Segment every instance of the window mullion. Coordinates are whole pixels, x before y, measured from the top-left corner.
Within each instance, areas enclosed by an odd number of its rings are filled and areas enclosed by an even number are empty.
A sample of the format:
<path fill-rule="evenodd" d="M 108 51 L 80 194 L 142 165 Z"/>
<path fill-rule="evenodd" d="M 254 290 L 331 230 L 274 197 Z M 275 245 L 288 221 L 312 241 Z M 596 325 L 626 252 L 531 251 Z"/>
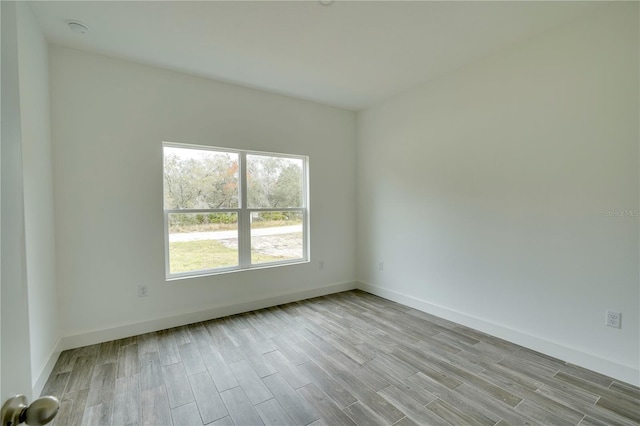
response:
<path fill-rule="evenodd" d="M 304 209 L 302 214 L 303 216 L 303 256 L 306 260 L 310 258 L 309 229 L 310 222 L 309 217 L 309 178 L 308 161 L 303 161 L 303 171 L 302 175 L 303 181 L 302 185 L 303 207 Z"/>
<path fill-rule="evenodd" d="M 250 213 L 247 207 L 247 168 L 246 153 L 242 152 L 240 154 L 240 207 L 238 243 L 239 251 L 239 262 L 240 268 L 245 268 L 251 265 L 251 254 L 250 217 Z"/>
<path fill-rule="evenodd" d="M 169 213 L 165 210 L 163 215 L 164 217 L 164 238 L 165 242 L 164 246 L 165 260 L 165 273 L 167 277 L 170 275 L 170 266 L 169 233 Z"/>

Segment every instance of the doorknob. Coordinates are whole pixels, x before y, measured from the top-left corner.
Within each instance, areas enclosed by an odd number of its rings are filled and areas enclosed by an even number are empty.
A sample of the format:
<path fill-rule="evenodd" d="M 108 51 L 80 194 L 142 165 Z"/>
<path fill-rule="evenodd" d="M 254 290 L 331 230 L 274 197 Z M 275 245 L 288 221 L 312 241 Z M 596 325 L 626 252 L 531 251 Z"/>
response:
<path fill-rule="evenodd" d="M 30 426 L 38 426 L 45 425 L 53 420 L 57 414 L 59 409 L 59 403 L 58 399 L 52 396 L 46 396 L 35 400 L 28 406 L 27 399 L 24 395 L 15 395 L 4 403 L 0 411 L 1 422 L 0 426 L 16 426 L 22 423 L 25 423 Z"/>

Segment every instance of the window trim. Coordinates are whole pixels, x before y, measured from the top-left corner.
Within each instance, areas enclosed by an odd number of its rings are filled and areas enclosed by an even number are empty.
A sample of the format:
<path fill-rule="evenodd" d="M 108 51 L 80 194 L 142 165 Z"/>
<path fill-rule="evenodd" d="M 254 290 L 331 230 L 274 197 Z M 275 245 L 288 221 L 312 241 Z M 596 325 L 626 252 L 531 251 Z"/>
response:
<path fill-rule="evenodd" d="M 162 159 L 163 197 L 165 272 L 165 280 L 168 281 L 259 269 L 306 263 L 310 263 L 309 214 L 309 157 L 304 155 L 288 154 L 200 145 L 162 141 L 163 152 Z M 238 208 L 204 209 L 166 209 L 164 203 L 165 196 L 164 189 L 164 147 L 200 150 L 237 154 L 239 161 L 238 173 L 239 177 L 239 187 Z M 238 217 L 238 265 L 234 266 L 174 273 L 170 273 L 169 215 L 173 213 L 236 213 Z M 302 160 L 303 167 L 302 174 L 302 206 L 291 208 L 249 208 L 247 200 L 247 164 L 246 159 L 247 155 L 266 156 Z M 303 252 L 301 258 L 252 264 L 251 259 L 251 213 L 256 212 L 280 212 L 283 211 L 298 211 L 302 213 L 302 248 Z"/>

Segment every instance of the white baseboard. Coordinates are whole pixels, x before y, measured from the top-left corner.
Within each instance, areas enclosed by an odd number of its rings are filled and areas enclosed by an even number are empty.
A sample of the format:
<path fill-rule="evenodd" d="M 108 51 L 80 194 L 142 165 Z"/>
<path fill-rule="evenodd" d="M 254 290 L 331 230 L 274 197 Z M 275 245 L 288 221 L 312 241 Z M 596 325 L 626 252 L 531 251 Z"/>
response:
<path fill-rule="evenodd" d="M 492 322 L 428 302 L 424 300 L 399 292 L 370 284 L 359 282 L 357 288 L 370 293 L 471 328 L 562 360 L 600 373 L 636 386 L 640 386 L 640 371 L 637 367 L 625 365 L 587 353 L 565 345 L 532 335 Z"/>
<path fill-rule="evenodd" d="M 229 305 L 213 306 L 207 309 L 184 313 L 110 328 L 88 331 L 65 336 L 61 339 L 60 350 L 66 350 L 147 333 L 199 322 L 283 304 L 334 293 L 356 289 L 358 284 L 354 282 L 346 282 L 298 291 L 279 293 L 263 299 L 249 299 L 241 300 Z"/>
<path fill-rule="evenodd" d="M 40 373 L 35 380 L 32 385 L 32 391 L 33 399 L 38 398 L 41 394 L 48 379 L 62 351 L 61 346 L 61 338 L 59 338 L 54 346 L 54 347 L 48 358 L 47 362 Z"/>

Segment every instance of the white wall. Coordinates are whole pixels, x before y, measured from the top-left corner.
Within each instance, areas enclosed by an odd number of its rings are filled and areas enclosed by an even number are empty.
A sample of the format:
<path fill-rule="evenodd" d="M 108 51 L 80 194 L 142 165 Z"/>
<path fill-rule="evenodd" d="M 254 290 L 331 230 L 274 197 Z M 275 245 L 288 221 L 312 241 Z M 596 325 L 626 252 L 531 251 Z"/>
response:
<path fill-rule="evenodd" d="M 26 245 L 26 269 L 28 284 L 29 316 L 31 357 L 31 369 L 35 387 L 39 390 L 43 387 L 57 356 L 55 349 L 60 336 L 57 307 L 54 226 L 53 184 L 50 131 L 50 111 L 48 57 L 48 44 L 40 29 L 28 4 L 20 1 L 17 5 L 18 29 L 18 64 L 20 72 L 20 112 L 21 120 L 24 202 L 25 239 Z"/>
<path fill-rule="evenodd" d="M 50 47 L 50 53 L 57 265 L 61 324 L 67 347 L 200 319 L 207 315 L 219 315 L 281 301 L 354 287 L 355 274 L 355 113 L 303 101 L 60 47 Z M 164 277 L 162 182 L 162 141 L 168 141 L 308 155 L 310 159 L 311 263 L 167 282 Z M 149 298 L 137 298 L 138 284 L 149 285 Z M 326 270 L 319 271 L 318 262 L 325 260 Z"/>
<path fill-rule="evenodd" d="M 636 215 L 639 207 L 638 4 L 620 2 L 605 7 L 579 21 L 547 33 L 394 98 L 358 114 L 358 244 L 359 278 L 366 289 L 638 385 L 639 379 L 639 220 L 638 216 L 606 217 L 606 210 L 632 210 Z M 604 326 L 606 308 L 623 312 L 623 327 L 619 330 Z M 384 260 L 384 271 L 377 270 L 379 261 Z"/>

